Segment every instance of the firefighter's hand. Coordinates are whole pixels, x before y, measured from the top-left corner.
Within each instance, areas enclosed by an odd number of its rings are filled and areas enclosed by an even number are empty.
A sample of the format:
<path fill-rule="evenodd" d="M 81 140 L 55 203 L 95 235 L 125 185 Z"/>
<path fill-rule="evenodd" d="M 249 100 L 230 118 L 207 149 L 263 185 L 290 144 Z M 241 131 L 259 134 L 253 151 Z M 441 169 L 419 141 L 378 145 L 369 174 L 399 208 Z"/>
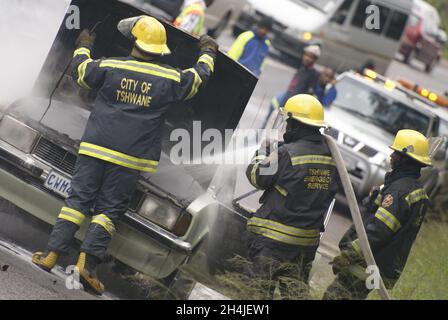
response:
<path fill-rule="evenodd" d="M 332 262 L 330 262 L 330 265 L 332 265 L 333 273 L 336 275 L 341 272 L 348 270 L 349 267 L 354 264 L 359 260 L 353 255 L 357 255 L 356 253 L 352 253 L 348 251 L 344 250 L 343 250 L 339 256 L 336 256 Z"/>
<path fill-rule="evenodd" d="M 262 154 L 266 154 L 264 155 L 268 156 L 273 152 L 271 151 L 275 150 L 278 144 L 278 141 L 269 139 L 265 139 L 261 144 L 259 149 L 259 153 Z"/>
<path fill-rule="evenodd" d="M 211 37 L 207 35 L 204 35 L 200 37 L 199 46 L 200 50 L 204 50 L 209 49 L 215 52 L 217 52 L 219 48 L 219 46 L 217 42 Z"/>
<path fill-rule="evenodd" d="M 96 34 L 94 33 L 90 33 L 90 31 L 86 29 L 84 29 L 80 34 L 77 39 L 76 42 L 76 46 L 79 47 L 92 47 L 94 43 L 96 38 Z"/>

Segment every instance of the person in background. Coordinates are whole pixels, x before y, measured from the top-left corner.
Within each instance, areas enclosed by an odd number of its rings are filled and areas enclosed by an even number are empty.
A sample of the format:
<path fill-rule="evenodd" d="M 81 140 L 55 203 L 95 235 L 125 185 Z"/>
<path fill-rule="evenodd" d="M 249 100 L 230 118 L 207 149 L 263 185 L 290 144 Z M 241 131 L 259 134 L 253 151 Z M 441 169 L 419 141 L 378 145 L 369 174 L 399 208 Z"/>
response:
<path fill-rule="evenodd" d="M 322 105 L 326 108 L 330 107 L 332 103 L 333 103 L 337 96 L 337 90 L 335 86 L 335 71 L 331 68 L 326 67 L 320 74 L 320 76 L 315 88 L 314 89 L 314 96 L 320 101 Z"/>
<path fill-rule="evenodd" d="M 229 50 L 228 55 L 234 60 L 240 63 L 252 72 L 258 77 L 261 75 L 263 63 L 268 54 L 271 43 L 268 37 L 273 27 L 273 19 L 266 17 L 260 21 L 254 29 L 243 33 L 238 37 Z"/>
<path fill-rule="evenodd" d="M 365 70 L 369 70 L 376 71 L 376 64 L 374 60 L 372 59 L 368 59 L 364 64 L 357 72 L 361 74 L 364 74 Z"/>
<path fill-rule="evenodd" d="M 199 36 L 204 33 L 205 17 L 206 12 L 207 8 L 211 6 L 214 2 L 214 0 L 185 0 L 182 10 L 179 16 L 174 20 L 173 25 L 195 36 Z"/>
<path fill-rule="evenodd" d="M 299 67 L 291 82 L 287 91 L 273 98 L 271 102 L 270 108 L 262 128 L 266 127 L 271 116 L 272 112 L 283 107 L 290 98 L 298 94 L 312 94 L 320 76 L 319 72 L 315 69 L 315 65 L 321 54 L 321 50 L 319 45 L 312 45 L 305 47 L 300 66 Z"/>

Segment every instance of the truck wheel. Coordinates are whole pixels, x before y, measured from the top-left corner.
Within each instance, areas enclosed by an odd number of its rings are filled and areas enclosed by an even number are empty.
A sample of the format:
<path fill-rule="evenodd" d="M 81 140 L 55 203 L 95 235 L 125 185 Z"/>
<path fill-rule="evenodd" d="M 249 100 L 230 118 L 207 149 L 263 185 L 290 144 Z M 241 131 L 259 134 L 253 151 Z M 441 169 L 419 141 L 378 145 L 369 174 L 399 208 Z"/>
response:
<path fill-rule="evenodd" d="M 237 266 L 229 261 L 236 256 L 246 257 L 246 246 L 245 242 L 246 228 L 246 222 L 243 218 L 224 212 L 220 212 L 209 233 L 209 238 L 207 246 L 207 266 L 210 274 L 214 275 L 226 271 L 230 272 L 235 271 L 242 271 Z"/>
<path fill-rule="evenodd" d="M 224 16 L 215 27 L 208 32 L 208 35 L 216 39 L 218 38 L 227 27 L 229 24 L 232 14 L 231 10 L 224 15 Z"/>

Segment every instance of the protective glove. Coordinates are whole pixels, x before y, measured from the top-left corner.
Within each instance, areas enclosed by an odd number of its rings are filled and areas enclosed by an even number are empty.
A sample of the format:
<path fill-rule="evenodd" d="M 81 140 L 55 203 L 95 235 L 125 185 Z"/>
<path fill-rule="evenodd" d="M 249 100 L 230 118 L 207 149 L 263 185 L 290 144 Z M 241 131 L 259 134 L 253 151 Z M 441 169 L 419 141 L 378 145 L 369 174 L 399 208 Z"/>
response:
<path fill-rule="evenodd" d="M 81 47 L 92 47 L 94 43 L 96 38 L 96 34 L 93 32 L 92 34 L 88 29 L 84 29 L 80 34 L 77 39 L 75 43 L 78 48 Z"/>
<path fill-rule="evenodd" d="M 209 49 L 215 52 L 215 53 L 218 51 L 219 47 L 218 43 L 211 37 L 207 35 L 200 36 L 199 47 L 201 51 L 204 50 Z"/>
<path fill-rule="evenodd" d="M 347 271 L 351 265 L 358 264 L 362 264 L 363 258 L 357 253 L 353 251 L 349 250 L 343 250 L 339 256 L 335 257 L 333 261 L 329 264 L 333 266 L 332 267 L 333 273 L 336 275 L 340 273 L 341 272 Z"/>

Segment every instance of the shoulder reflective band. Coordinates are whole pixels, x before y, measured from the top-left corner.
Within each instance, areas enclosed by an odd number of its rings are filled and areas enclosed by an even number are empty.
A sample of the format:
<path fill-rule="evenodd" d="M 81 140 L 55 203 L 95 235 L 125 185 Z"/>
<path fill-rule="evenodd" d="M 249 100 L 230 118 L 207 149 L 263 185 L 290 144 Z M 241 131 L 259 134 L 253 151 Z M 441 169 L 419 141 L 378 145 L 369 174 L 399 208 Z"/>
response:
<path fill-rule="evenodd" d="M 204 54 L 205 55 L 201 55 L 198 61 L 198 63 L 204 63 L 208 65 L 212 73 L 213 71 L 214 73 L 214 66 L 215 62 L 214 60 L 210 55 Z"/>
<path fill-rule="evenodd" d="M 85 218 L 85 215 L 80 212 L 73 209 L 67 207 L 63 207 L 60 212 L 58 218 L 68 221 L 69 221 L 79 226 L 81 226 Z"/>
<path fill-rule="evenodd" d="M 308 246 L 318 246 L 320 238 L 320 231 L 316 229 L 307 230 L 299 228 L 289 226 L 270 220 L 254 217 L 248 220 L 247 226 L 248 230 L 254 233 L 259 234 L 277 241 L 284 243 L 293 245 Z"/>
<path fill-rule="evenodd" d="M 407 196 L 406 195 L 405 199 L 409 206 L 418 202 L 422 200 L 426 200 L 429 199 L 424 189 L 418 189 L 414 191 Z"/>
<path fill-rule="evenodd" d="M 80 154 L 89 156 L 106 161 L 125 167 L 141 171 L 154 173 L 157 171 L 158 161 L 142 159 L 130 156 L 116 151 L 92 144 L 84 142 L 82 142 L 80 146 L 79 153 Z"/>
<path fill-rule="evenodd" d="M 179 82 L 181 81 L 179 72 L 173 69 L 165 68 L 155 64 L 144 62 L 132 61 L 110 60 L 104 60 L 100 63 L 100 67 L 105 67 L 121 69 L 132 71 L 140 73 L 147 74 L 164 78 Z"/>
<path fill-rule="evenodd" d="M 79 55 L 85 55 L 89 58 L 91 58 L 91 53 L 90 49 L 82 47 L 74 51 L 73 57 L 75 57 Z"/>
<path fill-rule="evenodd" d="M 275 189 L 283 196 L 286 197 L 288 194 L 288 192 L 284 189 L 278 185 L 275 185 Z"/>
<path fill-rule="evenodd" d="M 375 217 L 381 221 L 390 229 L 394 232 L 396 232 L 401 228 L 401 224 L 396 217 L 387 210 L 382 207 L 380 207 L 377 211 L 375 215 Z"/>
<path fill-rule="evenodd" d="M 189 94 L 186 98 L 185 100 L 187 100 L 191 99 L 198 93 L 200 85 L 202 84 L 202 80 L 197 72 L 194 68 L 191 68 L 184 71 L 185 72 L 190 72 L 194 74 L 194 81 L 192 85 L 192 88 Z"/>
<path fill-rule="evenodd" d="M 106 216 L 107 215 L 102 214 L 94 216 L 91 222 L 93 224 L 97 224 L 101 225 L 111 236 L 115 232 L 115 228 L 114 223 Z"/>
<path fill-rule="evenodd" d="M 290 160 L 292 160 L 292 165 L 294 166 L 310 164 L 318 164 L 336 166 L 336 164 L 333 160 L 332 157 L 327 156 L 313 155 L 305 155 L 307 156 L 302 156 L 294 157 Z"/>

